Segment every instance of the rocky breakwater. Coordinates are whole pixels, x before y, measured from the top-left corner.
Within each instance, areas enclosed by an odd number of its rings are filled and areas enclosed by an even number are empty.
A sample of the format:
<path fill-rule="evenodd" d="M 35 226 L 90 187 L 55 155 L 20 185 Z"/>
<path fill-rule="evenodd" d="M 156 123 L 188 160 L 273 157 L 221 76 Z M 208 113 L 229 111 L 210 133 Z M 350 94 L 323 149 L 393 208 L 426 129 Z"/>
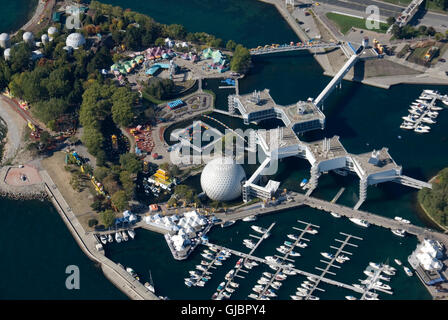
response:
<path fill-rule="evenodd" d="M 45 199 L 47 198 L 47 194 L 45 190 L 43 181 L 35 168 L 26 164 L 25 166 L 5 166 L 0 169 L 0 196 L 18 200 Z"/>

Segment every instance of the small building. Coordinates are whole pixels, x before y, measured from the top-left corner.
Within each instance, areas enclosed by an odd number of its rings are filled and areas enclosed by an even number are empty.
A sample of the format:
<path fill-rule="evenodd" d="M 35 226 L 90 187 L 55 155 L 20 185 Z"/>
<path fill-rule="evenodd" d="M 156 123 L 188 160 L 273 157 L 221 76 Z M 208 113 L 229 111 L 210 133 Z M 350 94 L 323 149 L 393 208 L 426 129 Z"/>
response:
<path fill-rule="evenodd" d="M 159 211 L 159 206 L 156 204 L 153 204 L 149 205 L 149 208 L 150 212 L 155 212 Z"/>

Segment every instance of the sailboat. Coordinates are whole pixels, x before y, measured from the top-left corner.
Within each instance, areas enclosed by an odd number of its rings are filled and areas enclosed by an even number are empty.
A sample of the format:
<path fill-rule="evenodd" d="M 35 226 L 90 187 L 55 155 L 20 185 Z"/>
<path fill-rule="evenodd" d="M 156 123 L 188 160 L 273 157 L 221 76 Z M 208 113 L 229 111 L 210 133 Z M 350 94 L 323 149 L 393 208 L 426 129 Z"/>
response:
<path fill-rule="evenodd" d="M 153 293 L 155 293 L 155 291 L 153 283 L 152 275 L 150 270 L 149 269 L 150 281 L 151 282 L 146 282 L 144 285 L 147 289 Z"/>

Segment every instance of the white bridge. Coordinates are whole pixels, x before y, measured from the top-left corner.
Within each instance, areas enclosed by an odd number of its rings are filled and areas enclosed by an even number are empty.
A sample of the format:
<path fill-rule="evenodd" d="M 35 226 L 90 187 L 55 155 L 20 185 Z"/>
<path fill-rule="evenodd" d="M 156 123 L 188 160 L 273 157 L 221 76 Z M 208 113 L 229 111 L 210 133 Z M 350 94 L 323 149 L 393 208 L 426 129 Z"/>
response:
<path fill-rule="evenodd" d="M 261 55 L 281 52 L 285 52 L 301 50 L 322 49 L 332 48 L 336 48 L 341 46 L 340 42 L 329 43 L 321 42 L 314 42 L 309 44 L 293 45 L 289 45 L 273 46 L 265 47 L 258 49 L 251 49 L 250 52 L 251 55 Z"/>

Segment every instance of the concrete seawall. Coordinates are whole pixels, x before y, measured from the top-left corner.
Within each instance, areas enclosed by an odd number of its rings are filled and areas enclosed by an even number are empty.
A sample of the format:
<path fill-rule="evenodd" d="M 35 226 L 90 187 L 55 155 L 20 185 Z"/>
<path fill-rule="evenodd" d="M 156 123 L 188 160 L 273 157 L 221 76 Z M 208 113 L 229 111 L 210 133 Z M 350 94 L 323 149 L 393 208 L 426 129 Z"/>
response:
<path fill-rule="evenodd" d="M 49 197 L 66 225 L 83 252 L 86 254 L 89 259 L 100 264 L 104 274 L 112 283 L 132 300 L 159 300 L 159 298 L 147 289 L 140 282 L 135 279 L 122 268 L 104 255 L 103 251 L 96 251 L 96 241 L 93 236 L 86 233 L 69 206 L 68 205 L 51 178 L 45 170 L 39 172 L 44 182 L 45 189 Z"/>

